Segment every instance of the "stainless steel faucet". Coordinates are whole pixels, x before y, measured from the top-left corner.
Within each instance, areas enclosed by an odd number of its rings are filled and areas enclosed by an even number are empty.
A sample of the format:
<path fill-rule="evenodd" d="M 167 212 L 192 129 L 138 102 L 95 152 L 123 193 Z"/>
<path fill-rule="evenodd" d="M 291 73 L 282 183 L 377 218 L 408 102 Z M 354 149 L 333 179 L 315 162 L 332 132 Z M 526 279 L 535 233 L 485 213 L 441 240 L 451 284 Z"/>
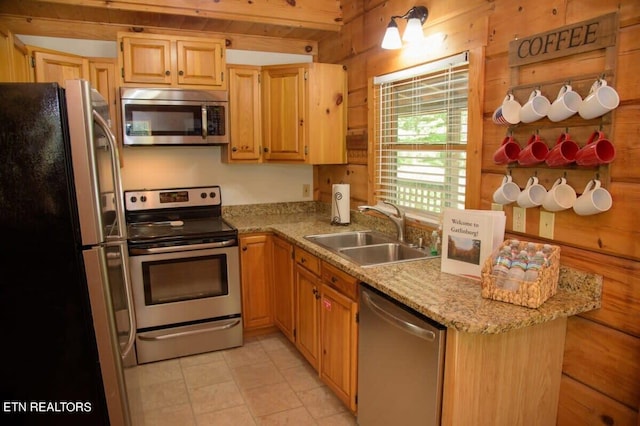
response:
<path fill-rule="evenodd" d="M 359 211 L 364 212 L 371 210 L 375 211 L 384 215 L 392 221 L 396 227 L 397 233 L 397 239 L 402 242 L 404 242 L 405 224 L 405 214 L 399 207 L 392 203 L 385 201 L 382 203 L 392 206 L 396 210 L 396 214 L 383 210 L 376 206 L 369 206 L 365 205 L 361 206 L 357 206 Z"/>

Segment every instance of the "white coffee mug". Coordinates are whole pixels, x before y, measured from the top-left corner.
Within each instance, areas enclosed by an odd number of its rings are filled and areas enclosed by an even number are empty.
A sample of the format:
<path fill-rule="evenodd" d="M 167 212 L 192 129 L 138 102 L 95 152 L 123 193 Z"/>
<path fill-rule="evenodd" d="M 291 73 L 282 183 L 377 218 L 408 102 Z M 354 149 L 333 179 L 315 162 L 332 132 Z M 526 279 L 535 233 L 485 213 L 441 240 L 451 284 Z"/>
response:
<path fill-rule="evenodd" d="M 526 187 L 521 191 L 517 198 L 517 203 L 520 207 L 525 208 L 529 208 L 536 207 L 541 205 L 547 192 L 545 187 L 538 182 L 538 177 L 533 176 L 528 179 Z"/>
<path fill-rule="evenodd" d="M 582 194 L 575 202 L 573 208 L 577 215 L 586 216 L 604 212 L 610 209 L 612 205 L 612 198 L 610 193 L 604 188 L 602 188 L 600 180 L 594 179 L 588 182 Z"/>
<path fill-rule="evenodd" d="M 508 175 L 503 176 L 502 184 L 496 190 L 493 195 L 493 199 L 495 203 L 504 205 L 509 204 L 515 201 L 520 193 L 520 189 L 518 185 L 512 181 L 512 176 Z"/>
<path fill-rule="evenodd" d="M 553 212 L 565 210 L 571 208 L 575 203 L 577 196 L 575 191 L 571 186 L 566 183 L 566 178 L 563 177 L 556 180 L 551 189 L 548 190 L 543 201 L 542 206 L 545 210 Z"/>
<path fill-rule="evenodd" d="M 556 122 L 561 121 L 570 117 L 577 113 L 582 102 L 582 98 L 577 92 L 573 91 L 570 85 L 567 84 L 562 86 L 555 101 L 551 105 L 547 114 L 548 117 L 551 121 Z"/>
<path fill-rule="evenodd" d="M 527 102 L 522 107 L 520 111 L 520 120 L 525 123 L 530 123 L 540 119 L 546 116 L 551 105 L 549 100 L 543 95 L 539 89 L 535 89 L 531 93 Z"/>
<path fill-rule="evenodd" d="M 619 96 L 615 89 L 607 85 L 606 79 L 598 79 L 592 85 L 589 93 L 583 100 L 578 112 L 583 119 L 592 119 L 601 116 L 614 109 L 619 105 Z"/>
<path fill-rule="evenodd" d="M 494 112 L 492 119 L 495 124 L 504 125 L 508 126 L 513 124 L 517 124 L 520 122 L 520 118 L 519 118 L 521 106 L 519 102 L 515 100 L 513 94 L 509 94 L 504 98 L 503 102 Z"/>

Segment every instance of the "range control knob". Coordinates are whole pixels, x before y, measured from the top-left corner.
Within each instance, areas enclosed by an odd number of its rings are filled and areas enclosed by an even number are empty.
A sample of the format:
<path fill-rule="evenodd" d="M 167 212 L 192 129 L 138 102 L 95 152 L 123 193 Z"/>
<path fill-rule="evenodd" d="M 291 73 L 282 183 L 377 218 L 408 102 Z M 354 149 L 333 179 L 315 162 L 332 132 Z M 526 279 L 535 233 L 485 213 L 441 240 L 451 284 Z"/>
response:
<path fill-rule="evenodd" d="M 207 196 L 208 195 L 204 192 L 203 191 L 200 195 L 202 199 L 205 199 Z"/>
<path fill-rule="evenodd" d="M 216 198 L 216 193 L 214 192 L 210 192 L 209 196 L 212 198 Z"/>
<path fill-rule="evenodd" d="M 147 197 L 144 195 L 143 194 L 140 198 L 140 201 L 144 203 L 145 202 L 147 201 Z"/>
<path fill-rule="evenodd" d="M 137 201 L 137 197 L 135 196 L 131 196 L 130 198 L 130 202 L 132 203 L 136 203 Z"/>

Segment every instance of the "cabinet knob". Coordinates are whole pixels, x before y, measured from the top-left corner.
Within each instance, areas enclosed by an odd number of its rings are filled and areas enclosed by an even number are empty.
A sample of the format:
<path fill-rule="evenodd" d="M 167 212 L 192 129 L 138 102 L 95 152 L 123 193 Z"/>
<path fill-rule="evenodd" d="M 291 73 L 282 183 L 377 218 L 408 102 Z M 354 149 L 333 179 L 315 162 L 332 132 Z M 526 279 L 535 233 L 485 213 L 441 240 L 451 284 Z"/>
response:
<path fill-rule="evenodd" d="M 183 76 L 184 74 L 185 73 L 181 70 L 178 72 L 179 76 Z"/>
<path fill-rule="evenodd" d="M 172 73 L 168 70 L 166 70 L 165 73 L 166 76 L 168 76 Z"/>
<path fill-rule="evenodd" d="M 243 252 L 246 252 L 248 248 L 246 247 L 248 246 L 243 246 L 242 249 Z"/>
<path fill-rule="evenodd" d="M 331 277 L 331 282 L 334 283 L 338 282 L 338 279 L 334 276 Z"/>
<path fill-rule="evenodd" d="M 269 153 L 269 148 L 268 147 L 264 147 L 263 150 L 263 152 L 267 153 L 268 151 Z"/>
<path fill-rule="evenodd" d="M 306 259 L 305 258 L 301 258 L 300 261 L 301 265 L 302 264 L 306 262 Z"/>
<path fill-rule="evenodd" d="M 237 147 L 232 147 L 232 151 L 235 152 L 239 151 L 238 150 Z"/>

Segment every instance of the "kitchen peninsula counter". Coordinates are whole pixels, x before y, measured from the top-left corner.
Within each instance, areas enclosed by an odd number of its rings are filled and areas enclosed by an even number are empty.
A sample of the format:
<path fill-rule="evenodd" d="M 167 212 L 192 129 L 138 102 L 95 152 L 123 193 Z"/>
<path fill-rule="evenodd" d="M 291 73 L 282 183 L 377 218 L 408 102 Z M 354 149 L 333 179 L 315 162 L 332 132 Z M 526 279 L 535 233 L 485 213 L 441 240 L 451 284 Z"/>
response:
<path fill-rule="evenodd" d="M 482 298 L 480 281 L 440 272 L 440 258 L 414 261 L 368 267 L 361 267 L 305 239 L 306 235 L 353 231 L 373 228 L 357 221 L 347 226 L 331 225 L 328 212 L 292 211 L 286 208 L 280 213 L 273 214 L 271 210 L 264 211 L 253 205 L 245 208 L 237 205 L 223 210 L 223 217 L 238 229 L 239 233 L 272 232 L 326 261 L 402 303 L 451 329 L 466 333 L 496 334 L 544 323 L 599 308 L 601 303 L 602 277 L 570 268 L 561 265 L 557 293 L 538 308 L 534 309 Z"/>

